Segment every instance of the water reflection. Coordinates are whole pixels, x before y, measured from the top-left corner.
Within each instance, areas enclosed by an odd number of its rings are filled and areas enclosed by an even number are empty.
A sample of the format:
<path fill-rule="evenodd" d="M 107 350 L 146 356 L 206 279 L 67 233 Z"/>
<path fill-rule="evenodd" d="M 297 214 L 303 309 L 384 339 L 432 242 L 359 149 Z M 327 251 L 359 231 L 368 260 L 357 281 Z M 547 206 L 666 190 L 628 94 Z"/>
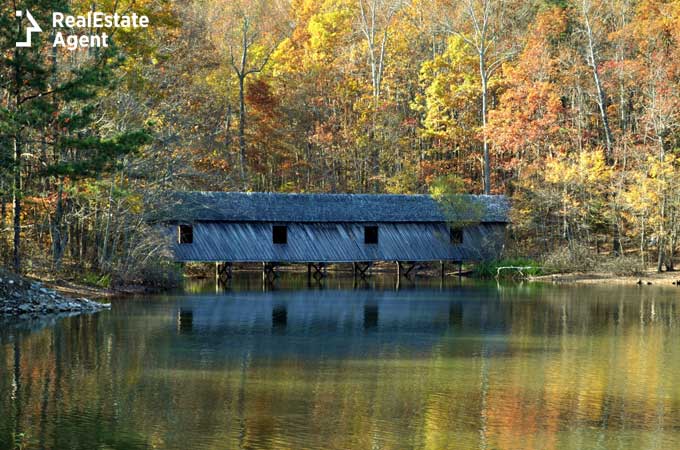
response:
<path fill-rule="evenodd" d="M 185 308 L 179 308 L 177 320 L 178 324 L 178 329 L 180 334 L 188 334 L 192 332 L 193 328 L 193 310 Z"/>
<path fill-rule="evenodd" d="M 372 329 L 378 327 L 378 319 L 379 315 L 378 310 L 378 306 L 374 304 L 369 305 L 364 305 L 364 317 L 363 321 L 364 329 Z"/>
<path fill-rule="evenodd" d="M 285 329 L 287 325 L 288 316 L 287 307 L 284 303 L 283 305 L 276 305 L 272 310 L 272 325 L 274 329 Z"/>
<path fill-rule="evenodd" d="M 449 305 L 449 326 L 457 326 L 463 324 L 463 310 L 462 305 L 456 302 L 451 302 Z"/>
<path fill-rule="evenodd" d="M 217 294 L 198 289 L 193 294 L 131 299 L 114 303 L 112 311 L 93 316 L 72 317 L 56 323 L 37 322 L 0 326 L 0 448 L 172 448 L 329 449 L 578 448 L 680 448 L 680 392 L 674 384 L 680 374 L 680 353 L 675 290 L 579 287 L 468 285 L 418 287 L 414 289 L 352 289 L 352 281 L 329 280 L 325 290 L 286 289 L 284 277 L 280 291 L 245 290 L 237 285 Z"/>

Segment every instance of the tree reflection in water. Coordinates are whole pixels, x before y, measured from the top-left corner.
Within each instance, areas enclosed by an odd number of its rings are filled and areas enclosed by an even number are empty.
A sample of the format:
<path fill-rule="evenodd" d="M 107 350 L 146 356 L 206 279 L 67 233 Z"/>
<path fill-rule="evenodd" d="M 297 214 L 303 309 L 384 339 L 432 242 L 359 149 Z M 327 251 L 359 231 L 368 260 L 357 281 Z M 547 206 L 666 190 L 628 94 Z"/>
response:
<path fill-rule="evenodd" d="M 422 286 L 407 290 L 353 289 L 338 282 L 325 290 L 230 291 L 120 300 L 110 312 L 51 321 L 0 326 L 0 449 L 22 444 L 25 448 L 232 448 L 275 449 L 332 448 L 430 449 L 477 448 L 676 448 L 680 446 L 680 393 L 673 384 L 680 374 L 680 354 L 675 292 L 658 288 L 643 289 L 463 284 L 446 288 Z"/>

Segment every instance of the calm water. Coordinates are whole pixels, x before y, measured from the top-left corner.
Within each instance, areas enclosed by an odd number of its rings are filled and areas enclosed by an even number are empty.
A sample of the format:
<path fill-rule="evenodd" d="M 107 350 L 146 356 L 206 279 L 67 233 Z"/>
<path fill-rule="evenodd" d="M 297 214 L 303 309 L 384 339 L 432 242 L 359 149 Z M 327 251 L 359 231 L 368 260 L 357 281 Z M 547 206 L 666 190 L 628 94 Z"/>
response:
<path fill-rule="evenodd" d="M 0 333 L 0 448 L 20 448 L 325 449 L 675 449 L 680 448 L 680 317 L 677 305 L 680 290 L 660 287 L 558 287 L 545 285 L 427 284 L 395 290 L 388 279 L 378 279 L 379 287 L 359 288 L 331 279 L 325 289 L 284 289 L 263 292 L 255 281 L 221 293 L 194 286 L 189 293 L 115 301 L 112 311 L 43 323 L 3 324 Z"/>

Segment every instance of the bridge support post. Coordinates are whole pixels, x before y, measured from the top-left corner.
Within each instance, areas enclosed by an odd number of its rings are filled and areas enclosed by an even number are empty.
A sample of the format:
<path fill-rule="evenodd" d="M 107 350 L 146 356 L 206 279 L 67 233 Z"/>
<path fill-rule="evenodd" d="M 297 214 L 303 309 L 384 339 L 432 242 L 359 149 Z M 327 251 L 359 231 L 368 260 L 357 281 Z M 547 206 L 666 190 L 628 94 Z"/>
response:
<path fill-rule="evenodd" d="M 327 268 L 326 263 L 320 262 L 318 263 L 308 263 L 308 280 L 310 283 L 312 278 L 318 282 L 327 276 Z M 312 269 L 315 271 L 312 273 Z"/>
<path fill-rule="evenodd" d="M 403 276 L 410 279 L 412 272 L 415 277 L 415 273 L 416 263 L 414 262 L 407 262 L 397 261 L 397 269 L 398 277 Z"/>
<path fill-rule="evenodd" d="M 440 278 L 443 279 L 445 278 L 445 262 L 442 260 L 440 260 Z"/>
<path fill-rule="evenodd" d="M 369 272 L 372 265 L 372 263 L 370 262 L 366 262 L 362 263 L 353 263 L 354 269 L 355 279 L 358 276 L 363 279 L 366 279 L 370 274 Z"/>
<path fill-rule="evenodd" d="M 275 270 L 277 266 L 277 263 L 271 262 L 263 262 L 263 271 L 262 273 L 264 282 L 272 283 L 277 277 L 277 274 Z"/>
<path fill-rule="evenodd" d="M 229 262 L 222 263 L 216 262 L 216 267 L 215 278 L 217 284 L 228 284 L 232 279 L 232 273 L 233 263 Z"/>

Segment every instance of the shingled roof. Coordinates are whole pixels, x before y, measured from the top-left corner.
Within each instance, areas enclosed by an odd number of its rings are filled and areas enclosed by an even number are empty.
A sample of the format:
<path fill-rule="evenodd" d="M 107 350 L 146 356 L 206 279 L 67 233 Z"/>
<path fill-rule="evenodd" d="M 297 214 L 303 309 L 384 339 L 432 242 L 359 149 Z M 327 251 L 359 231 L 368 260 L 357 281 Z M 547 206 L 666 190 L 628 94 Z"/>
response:
<path fill-rule="evenodd" d="M 503 196 L 471 195 L 458 195 L 439 202 L 428 195 L 354 194 L 298 194 L 276 193 L 208 192 L 174 192 L 158 214 L 157 221 L 170 221 L 281 222 L 309 223 L 314 222 L 335 222 L 423 223 L 460 221 L 508 223 L 508 200 Z"/>

